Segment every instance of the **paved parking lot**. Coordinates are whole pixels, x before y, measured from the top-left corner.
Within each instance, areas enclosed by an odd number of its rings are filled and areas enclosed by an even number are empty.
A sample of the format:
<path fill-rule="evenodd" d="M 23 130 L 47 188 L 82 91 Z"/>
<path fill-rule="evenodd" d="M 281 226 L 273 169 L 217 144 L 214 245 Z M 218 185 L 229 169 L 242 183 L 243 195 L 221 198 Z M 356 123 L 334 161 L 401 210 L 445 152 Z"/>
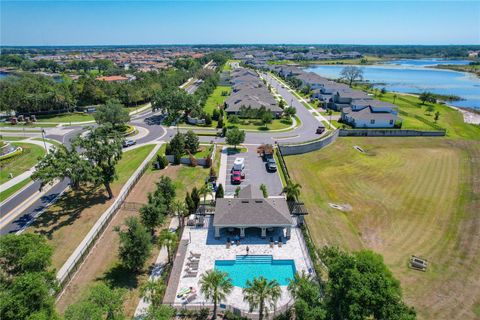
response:
<path fill-rule="evenodd" d="M 259 157 L 254 146 L 249 146 L 247 153 L 232 154 L 227 156 L 227 165 L 226 169 L 227 171 L 225 191 L 225 195 L 232 195 L 235 193 L 235 189 L 239 186 L 242 188 L 250 184 L 258 189 L 262 183 L 267 186 L 267 190 L 270 196 L 276 196 L 281 194 L 283 188 L 281 182 L 278 172 L 267 172 L 265 165 L 261 157 Z M 241 157 L 245 158 L 245 178 L 240 185 L 231 185 L 231 169 L 236 157 Z"/>

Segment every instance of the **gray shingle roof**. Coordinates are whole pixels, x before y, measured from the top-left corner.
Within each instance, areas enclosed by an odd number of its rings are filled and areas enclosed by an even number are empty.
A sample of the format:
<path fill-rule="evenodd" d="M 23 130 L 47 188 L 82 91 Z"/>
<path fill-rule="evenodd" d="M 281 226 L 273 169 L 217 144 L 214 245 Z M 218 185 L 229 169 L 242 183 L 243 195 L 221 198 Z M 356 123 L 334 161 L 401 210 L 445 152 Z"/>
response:
<path fill-rule="evenodd" d="M 223 198 L 216 200 L 215 212 L 214 216 L 213 225 L 219 227 L 252 226 L 288 226 L 294 224 L 286 201 L 284 198 Z"/>

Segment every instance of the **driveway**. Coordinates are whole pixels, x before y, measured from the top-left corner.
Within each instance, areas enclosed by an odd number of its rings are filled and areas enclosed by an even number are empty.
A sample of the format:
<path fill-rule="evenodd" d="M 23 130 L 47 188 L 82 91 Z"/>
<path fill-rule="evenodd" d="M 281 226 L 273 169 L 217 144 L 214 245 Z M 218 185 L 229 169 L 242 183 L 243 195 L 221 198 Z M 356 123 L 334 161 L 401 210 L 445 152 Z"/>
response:
<path fill-rule="evenodd" d="M 269 196 L 277 196 L 281 194 L 283 188 L 278 172 L 266 172 L 265 163 L 259 155 L 258 155 L 254 146 L 249 146 L 247 153 L 231 154 L 227 156 L 226 178 L 225 195 L 234 195 L 235 189 L 239 186 L 243 188 L 250 184 L 255 188 L 259 188 L 262 183 L 266 185 Z M 245 158 L 245 178 L 240 185 L 231 185 L 231 168 L 236 157 L 241 157 Z"/>

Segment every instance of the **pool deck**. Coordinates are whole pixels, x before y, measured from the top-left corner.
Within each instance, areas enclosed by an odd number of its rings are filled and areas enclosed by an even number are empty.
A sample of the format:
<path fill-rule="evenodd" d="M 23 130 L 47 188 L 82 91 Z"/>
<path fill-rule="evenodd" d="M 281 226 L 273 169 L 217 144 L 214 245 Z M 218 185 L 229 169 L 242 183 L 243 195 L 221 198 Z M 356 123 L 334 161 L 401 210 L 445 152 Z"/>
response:
<path fill-rule="evenodd" d="M 182 254 L 177 257 L 175 264 L 183 266 L 180 268 L 173 268 L 180 271 L 178 281 L 170 282 L 169 286 L 176 286 L 176 288 L 169 288 L 169 292 L 175 291 L 173 305 L 180 307 L 192 308 L 211 305 L 211 301 L 206 301 L 200 290 L 199 281 L 202 274 L 206 271 L 214 268 L 215 260 L 235 260 L 237 255 L 246 255 L 246 246 L 249 246 L 249 255 L 272 255 L 274 259 L 281 259 L 294 260 L 296 271 L 300 273 L 303 271 L 308 272 L 311 267 L 311 262 L 304 244 L 300 229 L 296 227 L 292 228 L 291 238 L 287 240 L 280 248 L 277 244 L 271 249 L 269 241 L 269 234 L 266 239 L 261 239 L 258 235 L 247 234 L 246 238 L 241 239 L 241 245 L 232 245 L 227 250 L 226 245 L 227 236 L 225 235 L 218 240 L 214 239 L 214 232 L 213 227 L 190 227 L 186 226 L 182 236 L 183 243 L 187 243 L 186 248 L 181 249 L 186 251 L 186 256 Z M 249 307 L 247 303 L 243 301 L 242 287 L 234 287 L 233 291 L 227 297 L 226 301 L 222 301 L 221 305 L 227 305 L 229 309 L 239 309 L 243 311 L 248 311 Z M 201 254 L 198 269 L 197 277 L 185 277 L 188 259 L 191 253 Z M 196 288 L 198 298 L 188 303 L 181 299 L 176 297 L 176 293 L 181 289 L 190 287 Z M 282 291 L 282 295 L 276 306 L 277 310 L 291 303 L 291 297 L 286 286 L 281 286 Z M 206 219 L 206 225 L 210 225 L 210 219 Z M 169 296 L 170 304 L 172 296 L 170 292 Z M 273 238 L 278 240 L 278 234 Z M 220 306 L 219 313 L 223 309 Z"/>

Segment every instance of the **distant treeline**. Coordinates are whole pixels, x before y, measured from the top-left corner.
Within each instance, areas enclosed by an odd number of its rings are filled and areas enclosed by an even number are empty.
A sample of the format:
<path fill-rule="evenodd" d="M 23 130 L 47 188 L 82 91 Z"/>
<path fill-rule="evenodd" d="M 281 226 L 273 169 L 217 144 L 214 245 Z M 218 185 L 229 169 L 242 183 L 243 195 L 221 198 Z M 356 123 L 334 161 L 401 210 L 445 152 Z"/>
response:
<path fill-rule="evenodd" d="M 158 72 L 135 73 L 136 80 L 121 82 L 108 82 L 96 80 L 96 76 L 88 73 L 83 73 L 77 81 L 71 80 L 68 76 L 64 76 L 59 80 L 46 76 L 23 72 L 0 81 L 0 111 L 15 111 L 19 113 L 36 113 L 73 111 L 77 106 L 83 106 L 103 104 L 109 99 L 117 99 L 126 106 L 133 106 L 151 101 L 158 91 L 169 89 L 176 89 L 190 77 L 199 75 L 205 78 L 205 86 L 201 86 L 197 95 L 200 104 L 204 103 L 206 92 L 210 92 L 211 82 L 216 82 L 216 74 L 207 74 L 201 66 L 212 59 L 219 65 L 223 65 L 229 57 L 224 53 L 213 53 L 199 59 L 181 59 L 175 63 L 176 67 L 171 69 Z"/>
<path fill-rule="evenodd" d="M 196 45 L 192 46 L 172 45 L 150 45 L 128 46 L 79 46 L 39 47 L 2 47 L 2 54 L 53 54 L 59 52 L 93 52 L 101 50 L 105 52 L 123 50 L 123 51 L 144 50 L 145 52 L 163 49 L 183 49 L 187 48 L 196 49 L 207 49 L 224 50 L 241 48 L 252 49 L 260 49 L 287 52 L 297 51 L 298 52 L 308 52 L 310 47 L 317 49 L 330 51 L 333 53 L 341 53 L 355 51 L 365 54 L 378 55 L 419 56 L 463 57 L 467 57 L 470 50 L 480 50 L 480 45 L 348 45 L 328 44 L 306 45 L 286 45 L 276 44 L 254 45 Z"/>

